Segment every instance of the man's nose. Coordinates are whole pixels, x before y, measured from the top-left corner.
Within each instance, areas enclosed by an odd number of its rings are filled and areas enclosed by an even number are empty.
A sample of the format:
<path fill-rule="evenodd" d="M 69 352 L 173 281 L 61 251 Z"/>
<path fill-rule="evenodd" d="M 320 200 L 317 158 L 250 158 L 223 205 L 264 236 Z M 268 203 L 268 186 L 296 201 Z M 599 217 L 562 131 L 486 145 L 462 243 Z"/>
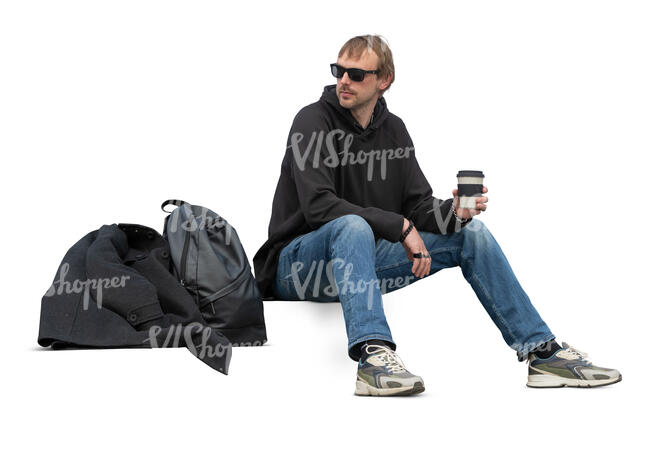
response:
<path fill-rule="evenodd" d="M 348 72 L 346 71 L 341 78 L 341 83 L 344 84 L 349 85 L 351 81 L 349 77 L 348 76 Z"/>

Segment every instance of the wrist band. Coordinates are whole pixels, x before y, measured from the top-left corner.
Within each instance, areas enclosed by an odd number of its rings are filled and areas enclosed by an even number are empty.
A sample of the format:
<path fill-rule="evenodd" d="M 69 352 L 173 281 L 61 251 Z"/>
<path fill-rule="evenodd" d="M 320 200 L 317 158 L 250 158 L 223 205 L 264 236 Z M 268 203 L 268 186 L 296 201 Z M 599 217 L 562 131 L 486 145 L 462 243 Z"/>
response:
<path fill-rule="evenodd" d="M 399 242 L 403 242 L 407 236 L 413 228 L 414 227 L 414 223 L 409 218 L 409 225 L 407 229 L 403 232 L 402 233 L 399 238 Z"/>
<path fill-rule="evenodd" d="M 472 218 L 459 218 L 456 213 L 456 207 L 455 209 L 452 203 L 452 210 L 453 214 L 457 220 L 461 222 L 463 224 L 469 221 Z"/>

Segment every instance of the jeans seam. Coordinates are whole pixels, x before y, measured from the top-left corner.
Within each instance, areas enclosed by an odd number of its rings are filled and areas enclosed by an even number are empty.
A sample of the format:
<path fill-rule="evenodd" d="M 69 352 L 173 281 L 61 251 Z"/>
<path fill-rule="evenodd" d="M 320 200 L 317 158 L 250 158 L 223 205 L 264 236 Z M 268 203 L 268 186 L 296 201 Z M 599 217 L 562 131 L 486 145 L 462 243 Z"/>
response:
<path fill-rule="evenodd" d="M 477 276 L 474 270 L 474 266 L 472 261 L 468 259 L 467 260 L 471 262 L 472 268 L 471 275 L 472 279 L 476 282 L 486 298 L 490 303 L 490 305 L 501 323 L 505 328 L 510 336 L 510 337 L 513 342 L 518 341 L 505 319 L 502 315 L 494 302 Z M 461 250 L 461 258 L 466 259 L 463 255 Z"/>

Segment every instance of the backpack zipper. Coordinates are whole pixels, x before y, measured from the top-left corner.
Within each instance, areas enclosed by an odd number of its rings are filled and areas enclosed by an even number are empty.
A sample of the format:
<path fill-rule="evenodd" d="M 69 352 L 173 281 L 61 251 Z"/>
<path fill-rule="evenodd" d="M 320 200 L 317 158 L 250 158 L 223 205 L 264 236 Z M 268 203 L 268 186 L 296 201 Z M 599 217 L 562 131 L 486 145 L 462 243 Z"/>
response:
<path fill-rule="evenodd" d="M 246 278 L 247 275 L 250 275 L 250 266 L 246 265 L 246 267 L 236 276 L 234 280 L 227 285 L 211 295 L 206 297 L 201 300 L 199 304 L 199 308 L 203 308 L 208 303 L 212 304 L 237 289 Z"/>
<path fill-rule="evenodd" d="M 187 230 L 184 244 L 181 258 L 180 279 L 180 283 L 184 288 L 186 285 L 186 280 L 185 280 L 187 261 L 187 256 L 189 248 L 190 240 L 190 232 Z"/>

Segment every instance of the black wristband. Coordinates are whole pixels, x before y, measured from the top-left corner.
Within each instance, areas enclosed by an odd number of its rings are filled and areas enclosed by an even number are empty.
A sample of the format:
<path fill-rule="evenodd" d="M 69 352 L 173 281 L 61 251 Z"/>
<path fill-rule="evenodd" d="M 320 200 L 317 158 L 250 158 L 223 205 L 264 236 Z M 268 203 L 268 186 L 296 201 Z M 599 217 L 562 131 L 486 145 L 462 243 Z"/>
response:
<path fill-rule="evenodd" d="M 399 242 L 403 242 L 404 241 L 406 237 L 414 227 L 414 223 L 409 218 L 409 225 L 407 229 L 403 232 L 402 233 L 399 238 Z"/>

